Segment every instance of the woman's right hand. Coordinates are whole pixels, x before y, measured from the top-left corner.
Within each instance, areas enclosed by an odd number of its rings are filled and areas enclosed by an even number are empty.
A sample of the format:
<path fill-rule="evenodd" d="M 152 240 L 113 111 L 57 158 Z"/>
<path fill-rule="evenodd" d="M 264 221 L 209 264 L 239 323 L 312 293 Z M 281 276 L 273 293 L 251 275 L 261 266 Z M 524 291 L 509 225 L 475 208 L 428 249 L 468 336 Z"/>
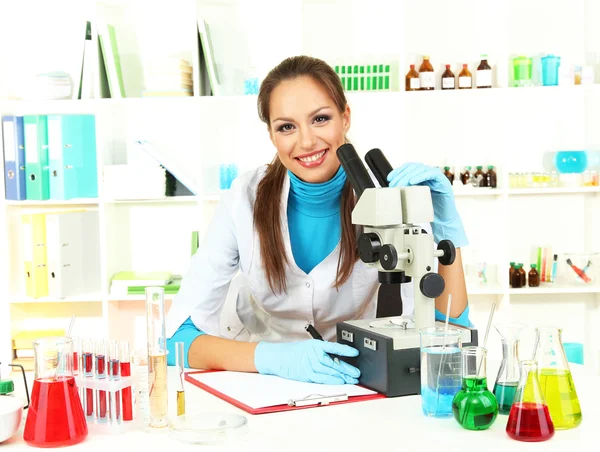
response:
<path fill-rule="evenodd" d="M 354 357 L 358 355 L 358 350 L 346 345 L 313 339 L 299 342 L 281 343 L 260 342 L 255 349 L 254 363 L 258 373 L 276 375 L 284 378 L 307 382 L 336 385 L 343 384 L 357 384 L 360 373 L 359 369 L 345 362 L 332 359 L 329 353 L 347 357 Z"/>

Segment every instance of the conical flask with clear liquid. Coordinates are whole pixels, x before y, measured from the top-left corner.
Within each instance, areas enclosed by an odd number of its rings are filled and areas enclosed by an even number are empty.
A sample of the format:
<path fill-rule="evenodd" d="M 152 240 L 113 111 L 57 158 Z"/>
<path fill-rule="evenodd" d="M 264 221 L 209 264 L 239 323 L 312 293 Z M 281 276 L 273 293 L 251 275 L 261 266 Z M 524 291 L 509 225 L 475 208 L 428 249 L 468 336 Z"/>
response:
<path fill-rule="evenodd" d="M 539 379 L 542 391 L 547 402 L 554 425 L 556 429 L 568 429 L 578 426 L 583 418 L 573 379 L 562 343 L 562 329 L 553 327 L 539 327 L 535 329 L 536 334 L 535 359 L 539 364 Z"/>
<path fill-rule="evenodd" d="M 507 434 L 512 438 L 519 441 L 530 442 L 541 442 L 549 439 L 554 435 L 555 429 L 547 405 L 540 387 L 538 376 L 538 366 L 536 361 L 532 360 L 520 361 L 520 377 L 513 404 L 512 405 L 506 427 Z"/>
<path fill-rule="evenodd" d="M 501 338 L 503 358 L 496 379 L 493 392 L 498 402 L 500 414 L 509 414 L 513 403 L 519 380 L 519 358 L 518 353 L 519 337 L 526 325 L 518 323 L 495 324 L 494 326 Z"/>

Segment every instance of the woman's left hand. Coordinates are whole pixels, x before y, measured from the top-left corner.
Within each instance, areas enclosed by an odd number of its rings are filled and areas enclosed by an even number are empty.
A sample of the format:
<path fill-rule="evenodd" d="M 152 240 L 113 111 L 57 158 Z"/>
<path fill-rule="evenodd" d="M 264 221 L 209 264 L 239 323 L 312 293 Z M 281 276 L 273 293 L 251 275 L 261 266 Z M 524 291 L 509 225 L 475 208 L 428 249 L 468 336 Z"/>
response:
<path fill-rule="evenodd" d="M 458 248 L 468 245 L 468 240 L 455 204 L 452 185 L 443 173 L 437 168 L 418 163 L 407 163 L 391 171 L 387 178 L 390 187 L 396 187 L 420 185 L 425 185 L 430 187 L 434 212 L 434 220 L 432 227 L 435 242 L 438 243 L 442 240 L 450 240 Z"/>

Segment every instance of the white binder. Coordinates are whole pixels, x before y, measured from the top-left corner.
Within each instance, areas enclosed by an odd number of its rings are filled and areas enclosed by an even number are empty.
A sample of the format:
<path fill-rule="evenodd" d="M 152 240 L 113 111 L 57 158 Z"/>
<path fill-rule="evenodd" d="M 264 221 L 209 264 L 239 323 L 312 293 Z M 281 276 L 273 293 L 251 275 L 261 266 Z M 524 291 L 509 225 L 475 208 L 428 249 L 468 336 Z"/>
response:
<path fill-rule="evenodd" d="M 46 230 L 48 281 L 48 292 L 49 297 L 63 298 L 85 294 L 99 292 L 101 288 L 100 267 L 99 232 L 99 220 L 97 211 L 73 211 L 58 213 L 46 214 Z"/>

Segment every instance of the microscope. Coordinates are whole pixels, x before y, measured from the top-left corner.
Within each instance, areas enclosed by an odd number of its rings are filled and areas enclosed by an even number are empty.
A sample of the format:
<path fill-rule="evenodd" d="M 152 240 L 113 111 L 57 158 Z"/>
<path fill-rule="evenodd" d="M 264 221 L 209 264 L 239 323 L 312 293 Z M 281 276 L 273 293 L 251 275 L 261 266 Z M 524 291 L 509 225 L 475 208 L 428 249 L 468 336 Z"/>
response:
<path fill-rule="evenodd" d="M 381 188 L 376 187 L 355 149 L 351 144 L 344 144 L 337 151 L 337 155 L 356 194 L 357 202 L 352 213 L 352 224 L 362 226 L 363 230 L 358 239 L 359 258 L 370 266 L 378 269 L 378 279 L 381 284 L 403 284 L 414 281 L 414 315 L 406 316 L 344 321 L 337 324 L 337 342 L 349 345 L 359 350 L 359 356 L 345 360 L 361 370 L 360 384 L 390 397 L 420 394 L 421 383 L 420 370 L 420 329 L 437 326 L 444 327 L 443 322 L 435 322 L 435 299 L 443 293 L 445 286 L 444 278 L 433 270 L 435 257 L 443 265 L 450 265 L 455 261 L 456 251 L 451 241 L 443 240 L 434 248 L 433 236 L 425 231 L 420 225 L 435 220 L 430 190 L 428 186 L 388 187 L 387 176 L 393 169 L 380 149 L 372 149 L 366 154 L 365 160 Z M 454 326 L 462 330 L 461 339 L 463 345 L 477 345 L 477 330 Z"/>

